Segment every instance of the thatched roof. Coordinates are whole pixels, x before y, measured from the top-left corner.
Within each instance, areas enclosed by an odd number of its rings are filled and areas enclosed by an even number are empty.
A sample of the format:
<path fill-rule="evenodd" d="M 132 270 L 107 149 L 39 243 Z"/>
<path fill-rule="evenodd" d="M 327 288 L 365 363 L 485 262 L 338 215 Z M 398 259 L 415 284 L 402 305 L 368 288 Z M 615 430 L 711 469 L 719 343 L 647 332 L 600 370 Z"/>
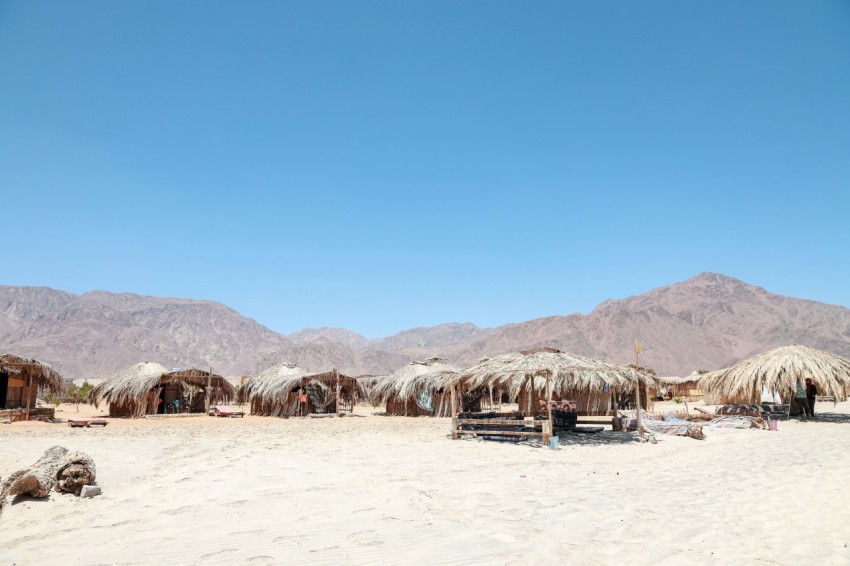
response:
<path fill-rule="evenodd" d="M 697 374 L 693 374 L 685 377 L 669 376 L 661 376 L 657 377 L 657 379 L 661 385 L 679 385 L 684 384 L 690 382 L 696 382 L 701 376 Z"/>
<path fill-rule="evenodd" d="M 162 375 L 168 372 L 167 368 L 161 364 L 148 362 L 141 362 L 124 369 L 104 381 L 93 388 L 89 395 L 89 400 L 96 405 L 103 400 L 113 404 L 124 405 L 143 397 L 157 385 Z"/>
<path fill-rule="evenodd" d="M 252 407 L 260 407 L 259 414 L 284 416 L 292 413 L 296 391 L 303 387 L 314 385 L 327 390 L 335 387 L 337 381 L 353 395 L 363 391 L 356 378 L 342 374 L 334 370 L 314 373 L 305 373 L 304 370 L 292 364 L 279 364 L 269 368 L 252 378 L 239 389 L 237 399 L 239 403 L 251 403 Z"/>
<path fill-rule="evenodd" d="M 373 405 L 384 403 L 390 398 L 405 399 L 411 399 L 417 397 L 424 391 L 434 392 L 451 384 L 458 369 L 446 362 L 443 358 L 433 357 L 423 361 L 413 361 L 387 376 L 381 377 L 372 388 L 370 399 Z"/>
<path fill-rule="evenodd" d="M 45 388 L 54 393 L 60 393 L 63 388 L 63 380 L 62 376 L 47 364 L 34 359 L 25 358 L 12 354 L 4 354 L 0 356 L 0 371 L 25 379 L 31 379 L 34 384 L 40 388 Z"/>
<path fill-rule="evenodd" d="M 282 363 L 273 366 L 252 377 L 240 387 L 237 397 L 239 403 L 247 403 L 256 398 L 270 399 L 280 396 L 287 396 L 292 389 L 298 386 L 305 371 L 296 365 L 287 363 Z"/>
<path fill-rule="evenodd" d="M 199 387 L 205 387 L 209 378 L 213 393 L 218 399 L 224 401 L 232 399 L 236 394 L 236 389 L 227 379 L 217 374 L 211 374 L 210 371 L 193 368 L 183 370 L 179 370 L 163 374 L 161 378 L 161 384 L 180 382 Z"/>
<path fill-rule="evenodd" d="M 794 391 L 798 382 L 811 377 L 821 395 L 835 395 L 840 398 L 844 397 L 845 388 L 850 386 L 850 361 L 831 353 L 799 345 L 793 345 L 778 348 L 749 358 L 732 367 L 708 373 L 700 376 L 699 383 L 701 389 L 707 393 L 723 396 L 759 396 L 765 389 L 773 393 L 788 394 Z"/>
<path fill-rule="evenodd" d="M 140 404 L 152 390 L 160 385 L 179 382 L 200 387 L 206 387 L 208 377 L 211 377 L 211 386 L 216 397 L 223 401 L 231 399 L 235 396 L 235 388 L 221 376 L 194 368 L 169 372 L 167 368 L 157 363 L 142 362 L 134 365 L 119 372 L 94 388 L 90 394 L 89 399 L 96 404 L 104 400 L 111 404 L 123 405 Z"/>
<path fill-rule="evenodd" d="M 543 348 L 535 350 L 505 354 L 485 360 L 476 365 L 458 372 L 457 378 L 465 381 L 468 387 L 477 387 L 489 384 L 502 389 L 515 396 L 526 385 L 526 380 L 530 375 L 535 389 L 541 391 L 545 390 L 545 376 L 550 376 L 553 393 L 580 390 L 600 390 L 607 386 L 625 390 L 633 390 L 637 376 L 649 386 L 655 386 L 658 382 L 656 377 L 637 372 L 633 368 L 617 366 L 610 363 L 560 351 L 552 348 Z"/>

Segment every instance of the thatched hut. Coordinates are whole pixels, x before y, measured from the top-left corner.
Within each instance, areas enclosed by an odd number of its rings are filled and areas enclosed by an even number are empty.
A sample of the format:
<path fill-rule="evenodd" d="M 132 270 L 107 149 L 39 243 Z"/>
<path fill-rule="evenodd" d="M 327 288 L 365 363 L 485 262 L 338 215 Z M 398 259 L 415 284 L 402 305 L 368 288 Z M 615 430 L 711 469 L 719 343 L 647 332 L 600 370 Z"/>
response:
<path fill-rule="evenodd" d="M 12 354 L 2 354 L 0 358 L 0 409 L 9 409 L 24 408 L 29 416 L 29 410 L 35 408 L 38 389 L 46 389 L 57 394 L 63 390 L 63 377 L 47 364 L 34 359 L 25 358 Z"/>
<path fill-rule="evenodd" d="M 704 374 L 699 379 L 700 388 L 704 391 L 706 404 L 745 404 L 760 403 L 763 392 L 781 396 L 785 400 L 793 399 L 797 384 L 810 377 L 821 395 L 834 396 L 837 401 L 846 400 L 846 388 L 850 386 L 850 361 L 834 354 L 800 345 L 792 345 L 778 348 L 749 358 L 734 366 Z"/>
<path fill-rule="evenodd" d="M 278 364 L 267 369 L 252 378 L 240 388 L 237 398 L 239 403 L 250 403 L 252 414 L 262 416 L 275 416 L 287 418 L 293 416 L 305 416 L 309 414 L 340 414 L 353 412 L 360 389 L 356 378 L 344 375 L 335 370 L 317 373 L 306 373 L 300 368 L 292 364 Z"/>
<path fill-rule="evenodd" d="M 672 376 L 658 377 L 659 385 L 658 392 L 662 392 L 666 391 L 670 392 L 672 398 L 679 398 L 689 400 L 699 400 L 703 398 L 704 394 L 699 385 L 699 381 L 700 375 L 695 372 L 687 377 L 678 377 Z"/>
<path fill-rule="evenodd" d="M 371 401 L 373 405 L 385 404 L 387 414 L 398 416 L 451 416 L 451 408 L 449 387 L 454 381 L 454 377 L 458 369 L 439 357 L 433 357 L 423 361 L 412 361 L 393 373 L 378 380 L 372 390 Z M 474 406 L 467 410 L 476 410 Z"/>
<path fill-rule="evenodd" d="M 206 371 L 193 368 L 169 372 L 165 367 L 157 363 L 143 362 L 132 366 L 116 374 L 95 387 L 90 394 L 89 399 L 96 404 L 102 401 L 109 403 L 109 414 L 113 417 L 130 417 L 137 418 L 145 415 L 169 412 L 169 407 L 176 412 L 207 412 L 209 402 L 229 402 L 235 395 L 235 388 L 223 377 Z"/>
<path fill-rule="evenodd" d="M 617 366 L 610 363 L 563 352 L 552 348 L 539 349 L 500 355 L 459 372 L 456 378 L 468 388 L 487 386 L 507 392 L 510 397 L 518 399 L 520 412 L 526 415 L 533 415 L 545 412 L 538 401 L 547 397 L 547 382 L 554 400 L 567 400 L 576 402 L 578 415 L 610 415 L 616 410 L 618 399 L 625 395 L 633 394 L 638 383 L 641 400 L 646 408 L 646 386 L 657 386 L 657 379 L 653 376 L 641 373 L 632 368 Z"/>

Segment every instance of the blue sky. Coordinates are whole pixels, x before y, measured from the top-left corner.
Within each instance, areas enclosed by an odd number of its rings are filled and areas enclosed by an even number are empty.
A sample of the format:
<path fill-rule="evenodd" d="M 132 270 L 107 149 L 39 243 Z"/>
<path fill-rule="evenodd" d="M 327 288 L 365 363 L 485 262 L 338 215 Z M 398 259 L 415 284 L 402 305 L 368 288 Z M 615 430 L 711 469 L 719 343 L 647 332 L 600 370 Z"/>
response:
<path fill-rule="evenodd" d="M 415 326 L 465 320 L 487 326 L 591 309 L 606 298 L 624 298 L 707 271 L 721 272 L 778 293 L 850 306 L 850 3 L 842 1 L 588 2 L 184 2 L 0 2 L 0 189 L 4 206 L 3 284 L 48 286 L 80 293 L 93 289 L 218 300 L 280 332 L 304 327 L 341 326 L 375 338 Z"/>

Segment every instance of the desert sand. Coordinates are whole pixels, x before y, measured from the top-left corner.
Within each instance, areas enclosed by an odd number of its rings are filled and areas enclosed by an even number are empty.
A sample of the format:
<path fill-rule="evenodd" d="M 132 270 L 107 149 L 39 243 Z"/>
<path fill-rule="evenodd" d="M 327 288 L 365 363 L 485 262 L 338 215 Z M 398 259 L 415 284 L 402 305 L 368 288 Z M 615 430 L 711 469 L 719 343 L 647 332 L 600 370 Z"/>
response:
<path fill-rule="evenodd" d="M 22 498 L 7 507 L 0 521 L 0 564 L 342 563 L 550 564 L 554 561 L 590 564 L 793 564 L 850 564 L 850 403 L 820 406 L 819 422 L 780 422 L 779 431 L 727 430 L 708 432 L 706 441 L 659 435 L 657 444 L 636 443 L 633 434 L 569 435 L 558 449 L 471 440 L 450 441 L 448 419 L 386 417 L 360 406 L 355 417 L 308 419 L 186 417 L 155 420 L 112 420 L 106 428 L 71 429 L 65 425 L 31 422 L 0 426 L 0 476 L 32 463 L 50 446 L 58 444 L 93 455 L 103 495 L 89 500 L 56 493 L 45 500 Z M 60 417 L 76 417 L 72 407 Z"/>

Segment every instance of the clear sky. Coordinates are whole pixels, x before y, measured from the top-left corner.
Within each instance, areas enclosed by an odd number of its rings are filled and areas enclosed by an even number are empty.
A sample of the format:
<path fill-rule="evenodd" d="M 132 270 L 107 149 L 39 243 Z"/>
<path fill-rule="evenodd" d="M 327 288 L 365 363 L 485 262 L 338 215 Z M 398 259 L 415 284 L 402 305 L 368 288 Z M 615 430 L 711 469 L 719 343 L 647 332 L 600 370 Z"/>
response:
<path fill-rule="evenodd" d="M 28 1 L 0 1 L 0 188 L 3 213 L 2 284 L 48 286 L 80 293 L 93 289 L 218 300 L 282 333 L 317 326 L 343 326 L 372 337 L 450 321 L 491 325 L 588 310 L 607 298 L 622 298 L 707 271 L 720 272 L 783 294 L 850 306 L 850 2 L 832 1 L 501 2 L 231 1 Z"/>

